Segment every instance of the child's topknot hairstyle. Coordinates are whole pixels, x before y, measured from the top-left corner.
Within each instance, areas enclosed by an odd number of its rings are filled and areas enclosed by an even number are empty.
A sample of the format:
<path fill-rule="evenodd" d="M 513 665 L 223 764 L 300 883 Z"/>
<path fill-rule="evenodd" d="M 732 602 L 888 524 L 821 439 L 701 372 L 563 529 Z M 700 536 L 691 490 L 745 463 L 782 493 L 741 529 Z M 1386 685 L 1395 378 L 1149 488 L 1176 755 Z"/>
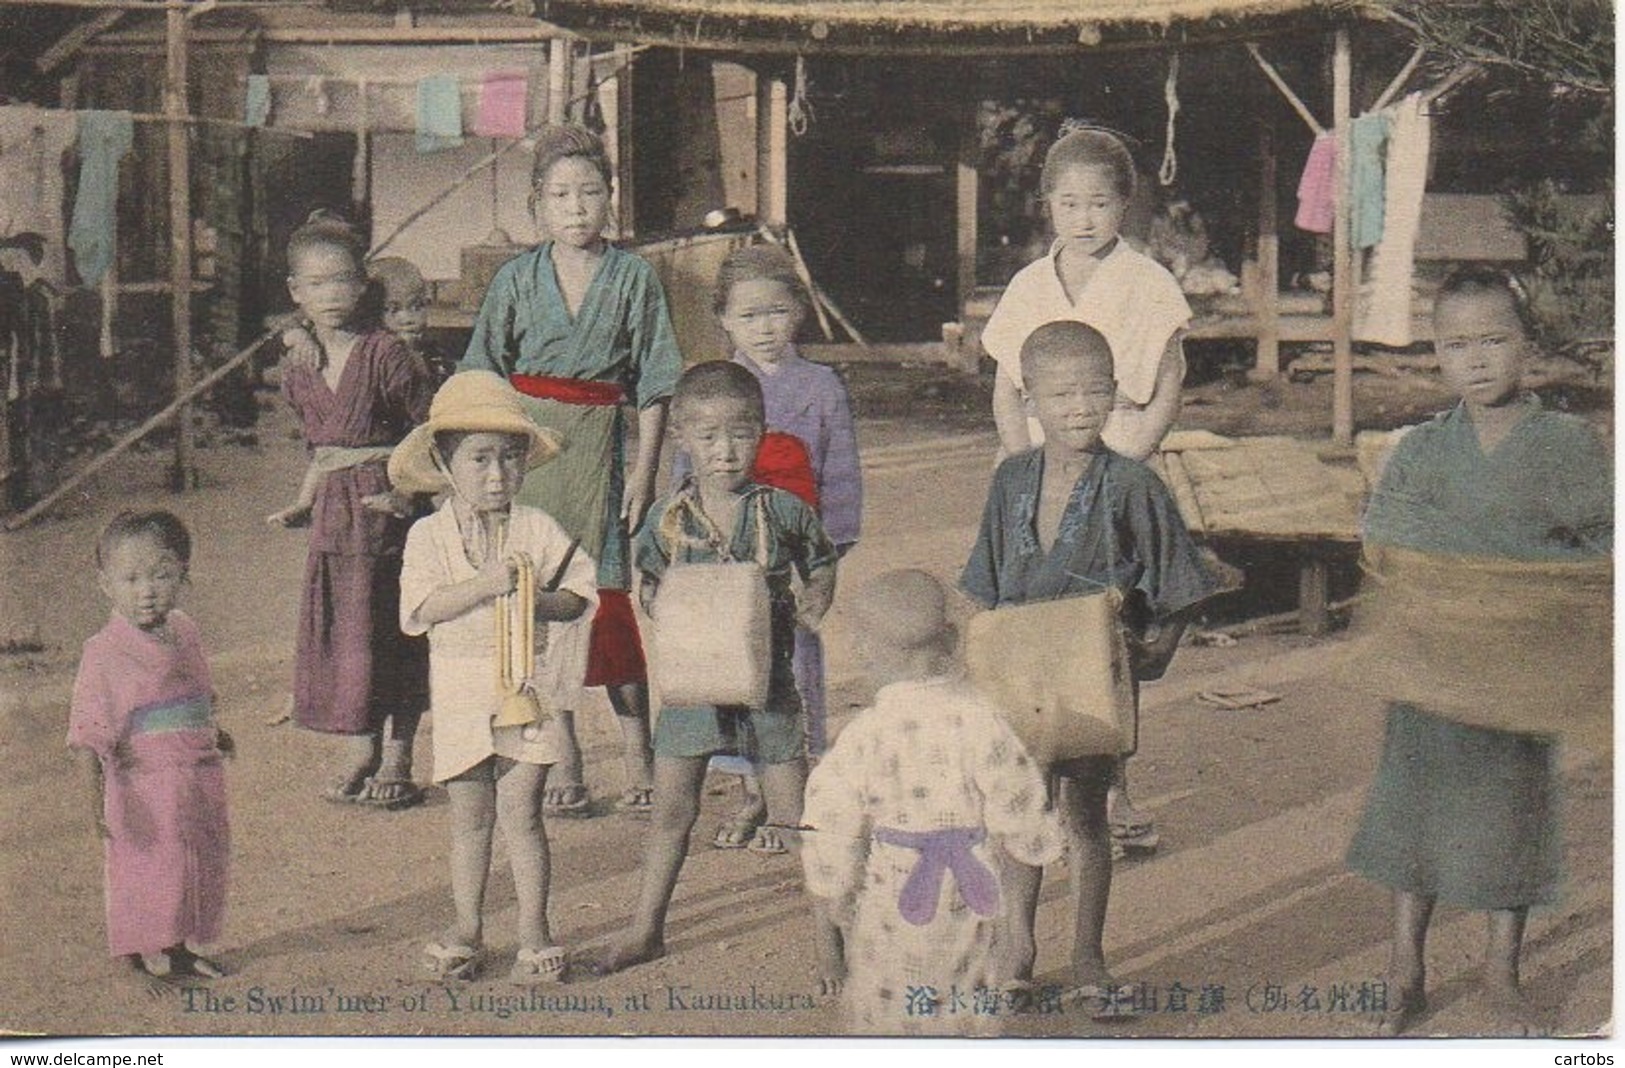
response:
<path fill-rule="evenodd" d="M 1062 359 L 1087 363 L 1110 379 L 1113 374 L 1112 353 L 1108 340 L 1095 328 L 1075 320 L 1056 320 L 1041 326 L 1028 335 L 1020 350 L 1020 361 L 1023 378 L 1030 379 L 1039 365 L 1047 361 Z"/>
<path fill-rule="evenodd" d="M 674 421 L 680 421 L 689 407 L 697 402 L 719 399 L 738 400 L 748 405 L 758 421 L 765 424 L 765 403 L 760 383 L 752 373 L 743 367 L 729 361 L 713 360 L 700 363 L 686 370 L 677 382 L 671 403 Z"/>
<path fill-rule="evenodd" d="M 286 248 L 286 258 L 289 274 L 293 274 L 297 260 L 310 250 L 319 247 L 332 247 L 341 249 L 349 255 L 359 268 L 365 263 L 366 251 L 360 232 L 348 219 L 327 209 L 316 209 L 289 237 Z"/>
<path fill-rule="evenodd" d="M 1061 173 L 1072 167 L 1099 167 L 1108 172 L 1117 191 L 1126 201 L 1133 197 L 1136 184 L 1136 170 L 1132 155 L 1123 140 L 1110 131 L 1091 127 L 1068 129 L 1064 125 L 1061 134 L 1047 151 L 1041 174 L 1041 187 L 1045 195 L 1052 193 Z"/>
<path fill-rule="evenodd" d="M 1467 264 L 1454 269 L 1441 284 L 1435 296 L 1434 308 L 1450 297 L 1488 293 L 1503 294 L 1510 303 L 1526 335 L 1534 337 L 1535 325 L 1528 290 L 1516 275 L 1503 269 L 1481 264 Z"/>
<path fill-rule="evenodd" d="M 162 548 L 172 552 L 184 567 L 189 565 L 191 553 L 191 536 L 183 521 L 172 513 L 164 510 L 137 511 L 128 510 L 118 513 L 105 527 L 97 541 L 95 549 L 95 559 L 98 569 L 102 569 L 117 544 L 136 538 L 150 538 Z"/>
<path fill-rule="evenodd" d="M 537 135 L 532 173 L 532 188 L 542 186 L 554 165 L 566 159 L 577 158 L 585 160 L 597 169 L 607 186 L 614 188 L 614 173 L 602 140 L 587 128 L 573 123 L 547 126 Z"/>
<path fill-rule="evenodd" d="M 811 308 L 812 300 L 792 255 L 778 244 L 763 243 L 744 246 L 729 253 L 718 270 L 714 295 L 714 310 L 719 316 L 724 313 L 732 288 L 742 282 L 756 280 L 779 282 L 784 285 L 805 311 Z"/>

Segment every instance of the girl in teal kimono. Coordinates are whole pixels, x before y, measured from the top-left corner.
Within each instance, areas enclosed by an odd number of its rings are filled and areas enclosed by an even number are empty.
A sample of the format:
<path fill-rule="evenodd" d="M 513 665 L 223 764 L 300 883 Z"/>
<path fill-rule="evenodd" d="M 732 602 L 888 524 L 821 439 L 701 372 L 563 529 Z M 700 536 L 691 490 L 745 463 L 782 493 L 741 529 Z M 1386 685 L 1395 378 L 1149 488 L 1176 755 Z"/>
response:
<path fill-rule="evenodd" d="M 639 257 L 608 244 L 602 233 L 608 219 L 613 174 L 600 139 L 580 126 L 558 126 L 542 132 L 536 150 L 530 208 L 548 240 L 505 264 L 489 286 L 460 370 L 491 370 L 510 379 L 535 423 L 559 433 L 566 445 L 559 459 L 527 480 L 518 502 L 549 512 L 598 563 L 599 607 L 593 620 L 585 685 L 605 685 L 622 728 L 627 786 L 621 805 L 634 813 L 647 814 L 652 808 L 652 770 L 646 666 L 629 597 L 629 530 L 638 527 L 653 498 L 668 402 L 683 365 L 664 295 L 653 268 Z M 586 815 L 590 805 L 571 713 L 559 713 L 565 745 L 543 808 L 553 815 Z M 637 411 L 637 446 L 630 473 L 626 470 L 625 407 Z"/>
<path fill-rule="evenodd" d="M 1556 746 L 1551 737 L 1458 723 L 1412 703 L 1394 702 L 1389 708 L 1384 747 L 1367 806 L 1348 855 L 1350 869 L 1393 888 L 1394 938 L 1383 1032 L 1398 1035 L 1425 1012 L 1425 940 L 1435 904 L 1441 902 L 1488 913 L 1484 992 L 1499 1031 L 1522 1036 L 1535 1028 L 1519 988 L 1519 958 L 1528 909 L 1555 901 L 1560 879 Z M 1434 308 L 1435 345 L 1445 378 L 1461 395 L 1461 404 L 1406 435 L 1395 449 L 1371 500 L 1364 525 L 1367 553 L 1389 546 L 1440 556 L 1521 561 L 1579 560 L 1611 553 L 1613 516 L 1609 457 L 1590 428 L 1576 417 L 1543 411 L 1537 399 L 1519 390 L 1523 366 L 1530 344 L 1520 290 L 1506 274 L 1468 267 L 1445 281 Z"/>

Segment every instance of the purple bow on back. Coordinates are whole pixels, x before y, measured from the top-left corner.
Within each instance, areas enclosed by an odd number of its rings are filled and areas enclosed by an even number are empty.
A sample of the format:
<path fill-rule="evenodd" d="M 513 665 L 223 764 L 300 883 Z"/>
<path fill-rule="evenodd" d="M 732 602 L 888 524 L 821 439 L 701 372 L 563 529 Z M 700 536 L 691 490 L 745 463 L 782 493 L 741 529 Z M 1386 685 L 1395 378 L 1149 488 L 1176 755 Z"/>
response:
<path fill-rule="evenodd" d="M 984 917 L 994 915 L 998 907 L 999 891 L 997 880 L 992 870 L 972 853 L 972 848 L 986 838 L 982 827 L 956 827 L 924 832 L 911 832 L 882 826 L 874 831 L 876 841 L 919 851 L 920 857 L 905 883 L 899 898 L 899 910 L 904 920 L 913 925 L 920 926 L 930 923 L 935 915 L 944 873 L 952 870 L 961 897 L 974 912 Z"/>

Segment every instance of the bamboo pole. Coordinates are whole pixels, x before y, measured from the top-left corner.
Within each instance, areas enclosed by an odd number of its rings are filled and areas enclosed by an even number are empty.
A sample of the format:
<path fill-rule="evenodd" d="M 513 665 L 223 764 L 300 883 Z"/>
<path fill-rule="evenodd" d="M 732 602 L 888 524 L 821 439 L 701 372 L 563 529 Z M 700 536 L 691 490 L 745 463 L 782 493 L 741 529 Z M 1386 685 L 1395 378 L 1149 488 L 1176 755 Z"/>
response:
<path fill-rule="evenodd" d="M 213 371 L 190 386 L 188 390 L 95 458 L 54 490 L 22 513 L 6 521 L 4 530 L 14 531 L 30 523 L 136 443 L 167 422 L 192 401 L 206 392 L 243 364 L 268 341 L 280 335 L 275 331 L 268 331 Z"/>
<path fill-rule="evenodd" d="M 171 270 L 173 313 L 175 396 L 184 398 L 191 388 L 192 323 L 192 209 L 190 191 L 190 155 L 189 134 L 187 13 L 184 9 L 171 7 L 167 11 L 167 56 L 164 113 L 173 120 L 168 129 L 168 155 L 170 188 Z M 184 491 L 195 479 L 190 406 L 182 404 L 177 413 L 177 428 L 171 484 L 176 491 Z"/>
<path fill-rule="evenodd" d="M 1333 65 L 1333 91 L 1334 127 L 1337 144 L 1333 254 L 1333 440 L 1339 446 L 1351 446 L 1353 441 L 1353 362 L 1352 339 L 1354 306 L 1351 228 L 1350 138 L 1352 81 L 1349 34 L 1346 28 L 1335 30 Z"/>

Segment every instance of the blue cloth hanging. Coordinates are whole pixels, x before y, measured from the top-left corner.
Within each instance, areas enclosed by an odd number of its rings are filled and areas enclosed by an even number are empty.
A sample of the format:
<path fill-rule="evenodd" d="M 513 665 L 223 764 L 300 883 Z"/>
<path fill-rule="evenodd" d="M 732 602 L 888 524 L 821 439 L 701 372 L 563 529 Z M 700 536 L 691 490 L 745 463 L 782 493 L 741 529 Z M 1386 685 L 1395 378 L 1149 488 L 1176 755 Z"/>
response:
<path fill-rule="evenodd" d="M 262 127 L 266 125 L 271 109 L 271 89 L 269 77 L 262 74 L 250 74 L 247 79 L 244 123 L 252 127 Z"/>
<path fill-rule="evenodd" d="M 416 107 L 416 145 L 418 153 L 431 153 L 459 147 L 463 142 L 461 91 L 457 77 L 449 75 L 437 75 L 421 79 L 417 84 Z"/>
<path fill-rule="evenodd" d="M 74 255 L 74 263 L 82 281 L 89 286 L 98 285 L 112 265 L 115 245 L 119 162 L 133 147 L 133 120 L 129 112 L 87 111 L 79 115 L 79 182 L 68 234 L 68 244 Z"/>
<path fill-rule="evenodd" d="M 1377 112 L 1359 116 L 1351 123 L 1351 222 L 1353 246 L 1358 249 L 1372 248 L 1381 242 L 1385 226 L 1385 152 L 1389 129 L 1389 120 L 1385 112 Z"/>

